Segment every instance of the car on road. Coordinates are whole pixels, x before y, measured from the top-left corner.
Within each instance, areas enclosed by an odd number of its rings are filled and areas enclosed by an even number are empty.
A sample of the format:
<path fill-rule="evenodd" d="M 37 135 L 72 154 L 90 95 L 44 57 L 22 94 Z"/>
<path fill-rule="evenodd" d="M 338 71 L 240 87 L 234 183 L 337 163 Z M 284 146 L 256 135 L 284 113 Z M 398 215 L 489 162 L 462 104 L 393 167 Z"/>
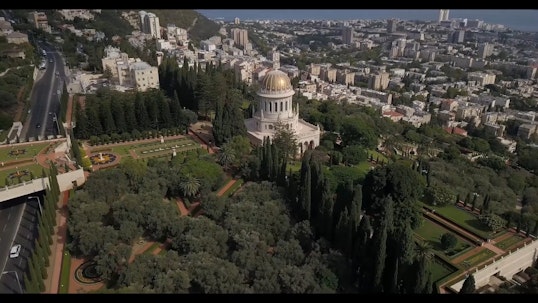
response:
<path fill-rule="evenodd" d="M 36 125 L 36 128 L 40 128 L 41 126 L 40 122 L 39 124 L 38 122 Z"/>
<path fill-rule="evenodd" d="M 21 244 L 16 244 L 18 245 L 15 245 L 11 248 L 10 253 L 10 258 L 17 258 L 19 256 L 21 248 Z"/>

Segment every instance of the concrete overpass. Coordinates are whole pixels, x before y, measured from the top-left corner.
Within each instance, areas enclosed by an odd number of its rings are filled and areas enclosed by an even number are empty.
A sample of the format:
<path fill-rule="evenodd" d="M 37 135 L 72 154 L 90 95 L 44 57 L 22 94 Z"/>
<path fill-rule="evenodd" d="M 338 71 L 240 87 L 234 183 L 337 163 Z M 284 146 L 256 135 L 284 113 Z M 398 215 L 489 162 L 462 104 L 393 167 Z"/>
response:
<path fill-rule="evenodd" d="M 32 180 L 17 184 L 0 188 L 0 203 L 22 196 L 45 190 L 48 186 L 50 187 L 48 178 L 38 178 Z M 59 183 L 60 191 L 69 190 L 76 186 L 82 185 L 85 181 L 84 171 L 81 167 L 80 169 L 57 175 L 58 184 Z"/>

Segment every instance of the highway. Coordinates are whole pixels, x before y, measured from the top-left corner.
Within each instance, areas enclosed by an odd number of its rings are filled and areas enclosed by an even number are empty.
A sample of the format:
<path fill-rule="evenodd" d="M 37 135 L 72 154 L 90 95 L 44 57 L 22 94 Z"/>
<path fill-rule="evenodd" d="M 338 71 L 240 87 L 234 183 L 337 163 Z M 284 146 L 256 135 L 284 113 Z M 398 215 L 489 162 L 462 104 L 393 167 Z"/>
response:
<path fill-rule="evenodd" d="M 31 92 L 30 98 L 31 110 L 20 136 L 29 140 L 43 140 L 48 138 L 48 136 L 56 136 L 59 132 L 61 121 L 56 122 L 55 118 L 60 116 L 60 95 L 63 90 L 64 80 L 66 78 L 64 61 L 60 53 L 52 46 L 46 42 L 42 43 L 37 44 L 46 51 L 46 69 L 39 71 Z"/>
<path fill-rule="evenodd" d="M 38 218 L 40 209 L 36 198 L 28 199 L 28 196 L 23 196 L 1 204 L 0 211 L 0 293 L 20 293 L 24 288 L 24 273 L 27 272 L 27 262 L 31 254 L 34 247 L 34 242 L 37 235 Z M 22 247 L 18 258 L 9 258 L 9 252 L 11 247 L 16 244 L 21 244 Z M 40 199 L 42 204 L 44 201 L 43 192 L 34 194 Z"/>

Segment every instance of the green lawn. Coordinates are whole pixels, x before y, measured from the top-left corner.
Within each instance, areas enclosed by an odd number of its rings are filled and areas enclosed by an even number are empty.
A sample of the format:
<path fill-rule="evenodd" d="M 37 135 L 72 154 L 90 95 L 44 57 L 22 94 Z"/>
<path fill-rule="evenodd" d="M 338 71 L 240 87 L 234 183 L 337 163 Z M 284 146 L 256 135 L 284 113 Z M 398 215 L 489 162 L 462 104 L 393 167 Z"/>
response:
<path fill-rule="evenodd" d="M 460 263 L 458 264 L 465 267 L 466 263 L 468 267 L 470 267 L 475 266 L 495 256 L 494 252 L 488 249 L 483 249 L 483 250 L 476 254 L 466 259 Z"/>
<path fill-rule="evenodd" d="M 524 240 L 524 238 L 520 235 L 513 235 L 497 243 L 494 245 L 504 250 L 508 250 L 511 247 L 520 242 Z"/>
<path fill-rule="evenodd" d="M 301 161 L 289 161 L 287 165 L 287 170 L 290 171 L 295 172 L 300 171 L 301 165 Z"/>
<path fill-rule="evenodd" d="M 59 292 L 60 294 L 64 294 L 68 293 L 69 287 L 70 276 L 71 258 L 70 254 L 64 247 L 64 255 L 62 259 L 62 263 L 60 282 Z"/>
<path fill-rule="evenodd" d="M 93 153 L 101 151 L 104 152 L 108 151 L 117 154 L 121 157 L 130 157 L 130 150 L 132 150 L 141 158 L 145 158 L 165 154 L 171 154 L 172 150 L 172 147 L 175 147 L 177 153 L 198 148 L 200 148 L 200 145 L 194 141 L 188 138 L 179 138 L 181 139 L 165 140 L 163 144 L 158 141 L 147 143 L 139 143 L 135 141 L 130 144 L 115 146 L 100 145 L 91 148 L 91 152 Z M 162 151 L 158 150 L 162 147 Z"/>
<path fill-rule="evenodd" d="M 38 154 L 42 150 L 50 144 L 50 142 L 46 142 L 44 143 L 37 143 L 27 144 L 21 145 L 17 144 L 10 146 L 8 145 L 0 147 L 0 162 L 10 163 L 9 161 L 25 159 L 31 159 Z M 18 155 L 11 155 L 17 152 L 21 153 Z"/>
<path fill-rule="evenodd" d="M 0 142 L 2 142 L 7 139 L 7 137 L 9 133 L 9 129 L 5 129 L 7 130 L 0 130 Z"/>
<path fill-rule="evenodd" d="M 389 161 L 387 157 L 381 153 L 375 150 L 372 150 L 368 149 L 367 151 L 368 155 L 368 159 L 369 158 L 371 154 L 373 159 L 375 162 L 378 158 L 380 162 L 383 161 L 384 163 L 388 163 Z"/>
<path fill-rule="evenodd" d="M 453 273 L 457 271 L 457 269 L 456 268 L 452 268 L 441 260 L 434 258 L 431 264 L 430 271 L 431 269 L 432 277 L 432 281 L 436 282 L 437 281 L 444 278 Z"/>
<path fill-rule="evenodd" d="M 42 177 L 42 173 L 43 167 L 38 164 L 31 164 L 29 165 L 22 166 L 18 168 L 14 168 L 0 171 L 0 186 L 5 186 L 6 179 L 9 175 L 18 171 L 21 172 L 27 171 L 28 173 L 22 177 L 22 181 L 28 181 L 32 179 L 30 173 L 33 174 L 34 179 Z M 11 178 L 12 184 L 16 184 L 19 183 L 18 178 Z M 45 169 L 45 173 L 48 173 L 48 169 Z"/>
<path fill-rule="evenodd" d="M 142 253 L 145 254 L 152 254 L 154 250 L 160 246 L 161 244 L 162 243 L 156 242 L 154 243 L 147 249 Z"/>
<path fill-rule="evenodd" d="M 476 216 L 465 210 L 459 208 L 453 205 L 448 205 L 441 207 L 435 207 L 435 211 L 440 214 L 448 218 L 459 225 L 463 228 L 475 233 L 480 236 L 486 238 L 492 238 L 491 232 L 489 230 L 487 226 L 480 222 Z"/>
<path fill-rule="evenodd" d="M 440 254 L 444 255 L 448 258 L 453 258 L 457 255 L 469 249 L 474 246 L 473 245 L 456 234 L 451 232 L 451 233 L 455 235 L 458 240 L 455 247 L 447 251 L 443 250 L 441 243 L 441 236 L 449 231 L 443 227 L 426 218 L 424 218 L 422 226 L 414 232 L 430 244 L 433 250 Z"/>

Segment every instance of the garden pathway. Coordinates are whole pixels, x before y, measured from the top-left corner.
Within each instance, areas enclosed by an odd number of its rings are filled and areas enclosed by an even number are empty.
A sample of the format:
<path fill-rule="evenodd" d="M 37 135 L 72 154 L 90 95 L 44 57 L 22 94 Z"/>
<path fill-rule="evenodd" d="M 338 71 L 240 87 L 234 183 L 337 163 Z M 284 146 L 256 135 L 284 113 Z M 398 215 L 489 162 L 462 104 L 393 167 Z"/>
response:
<path fill-rule="evenodd" d="M 217 192 L 217 196 L 219 197 L 223 195 L 229 188 L 233 186 L 233 184 L 239 180 L 237 179 L 233 179 L 231 180 Z"/>
<path fill-rule="evenodd" d="M 59 292 L 60 279 L 62 264 L 64 247 L 66 243 L 67 223 L 67 203 L 69 196 L 69 191 L 63 191 L 60 200 L 58 203 L 58 208 L 56 218 L 57 225 L 55 228 L 55 232 L 53 236 L 53 243 L 51 249 L 52 252 L 50 256 L 50 265 L 48 268 L 48 275 L 45 281 L 45 293 L 56 294 Z"/>

